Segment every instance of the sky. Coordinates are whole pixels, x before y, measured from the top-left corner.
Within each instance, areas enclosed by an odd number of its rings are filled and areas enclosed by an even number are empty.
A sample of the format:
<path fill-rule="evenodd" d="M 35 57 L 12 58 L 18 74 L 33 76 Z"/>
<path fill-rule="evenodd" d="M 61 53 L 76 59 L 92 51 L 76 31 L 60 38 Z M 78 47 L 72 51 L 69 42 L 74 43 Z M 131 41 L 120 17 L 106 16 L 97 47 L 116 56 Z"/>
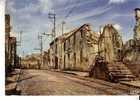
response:
<path fill-rule="evenodd" d="M 62 33 L 61 28 L 62 30 L 62 24 L 61 26 L 62 21 L 65 21 L 64 30 L 64 32 L 68 32 L 86 23 L 90 24 L 92 28 L 93 31 L 98 32 L 99 32 L 101 26 L 105 25 L 106 24 L 113 24 L 115 28 L 119 31 L 122 36 L 123 40 L 126 41 L 131 38 L 133 38 L 134 31 L 133 33 L 133 31 L 135 24 L 134 9 L 138 7 L 140 7 L 140 0 L 7 0 L 6 3 L 6 13 L 11 15 L 12 35 L 16 36 L 18 41 L 19 39 L 19 32 L 23 31 L 22 32 L 22 44 L 18 49 L 18 54 L 23 56 L 29 54 L 38 52 L 40 52 L 34 49 L 39 47 L 38 34 L 44 33 L 44 32 L 48 34 L 52 33 L 53 25 L 53 20 L 49 19 L 48 17 L 48 13 L 55 13 L 56 15 L 56 32 L 57 36 L 61 35 Z M 49 44 L 52 40 L 51 36 L 44 36 L 43 39 L 43 49 L 46 50 L 49 48 Z"/>

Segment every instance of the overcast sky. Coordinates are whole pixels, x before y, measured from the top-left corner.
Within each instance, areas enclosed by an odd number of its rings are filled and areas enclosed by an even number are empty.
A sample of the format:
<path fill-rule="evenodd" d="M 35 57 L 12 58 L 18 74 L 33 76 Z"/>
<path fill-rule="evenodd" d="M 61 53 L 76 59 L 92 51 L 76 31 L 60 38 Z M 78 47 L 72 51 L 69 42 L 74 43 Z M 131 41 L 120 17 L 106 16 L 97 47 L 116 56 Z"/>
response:
<path fill-rule="evenodd" d="M 44 32 L 49 33 L 51 33 L 53 26 L 52 22 L 48 17 L 48 13 L 51 12 L 55 13 L 56 15 L 57 35 L 61 35 L 61 23 L 63 20 L 66 21 L 65 28 L 65 32 L 67 32 L 82 25 L 82 24 L 87 23 L 91 24 L 92 28 L 93 31 L 98 32 L 100 26 L 106 24 L 110 23 L 115 24 L 115 26 L 121 33 L 123 37 L 124 42 L 125 41 L 133 37 L 133 30 L 135 23 L 134 12 L 134 8 L 139 7 L 140 7 L 140 0 L 7 0 L 6 5 L 6 13 L 9 13 L 11 16 L 12 32 L 16 34 L 17 38 L 20 31 L 23 31 L 23 38 L 22 49 L 18 49 L 18 53 L 22 54 L 23 50 L 25 54 L 29 54 L 32 52 L 37 52 L 33 49 L 39 47 L 39 43 L 37 37 L 39 32 L 40 33 Z M 45 49 L 46 51 L 49 46 L 51 39 L 50 37 L 44 37 L 44 51 Z"/>

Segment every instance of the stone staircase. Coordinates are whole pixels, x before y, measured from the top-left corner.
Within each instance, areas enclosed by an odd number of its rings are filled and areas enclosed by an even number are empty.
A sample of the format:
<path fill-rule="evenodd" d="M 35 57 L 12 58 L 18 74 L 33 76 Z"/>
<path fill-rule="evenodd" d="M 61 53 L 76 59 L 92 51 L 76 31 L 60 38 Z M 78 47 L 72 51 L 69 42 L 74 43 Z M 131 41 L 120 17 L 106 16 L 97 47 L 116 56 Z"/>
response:
<path fill-rule="evenodd" d="M 115 64 L 108 64 L 107 66 L 109 73 L 111 73 L 112 76 L 114 80 L 121 81 L 131 81 L 135 80 L 135 76 L 133 74 L 127 66 L 121 62 L 115 62 Z"/>

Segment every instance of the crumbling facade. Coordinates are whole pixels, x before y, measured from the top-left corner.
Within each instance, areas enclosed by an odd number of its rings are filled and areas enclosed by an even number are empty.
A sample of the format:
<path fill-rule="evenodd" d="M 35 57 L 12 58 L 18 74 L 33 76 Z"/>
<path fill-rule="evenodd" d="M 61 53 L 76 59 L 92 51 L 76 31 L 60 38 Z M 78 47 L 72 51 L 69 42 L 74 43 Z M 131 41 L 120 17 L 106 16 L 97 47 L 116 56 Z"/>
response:
<path fill-rule="evenodd" d="M 136 24 L 134 28 L 134 38 L 130 40 L 128 40 L 124 46 L 124 62 L 126 62 L 138 64 L 139 61 L 140 63 L 140 9 L 138 8 L 135 9 L 135 14 Z"/>
<path fill-rule="evenodd" d="M 89 25 L 87 24 L 85 24 L 79 28 L 72 31 L 68 33 L 66 33 L 59 37 L 55 39 L 55 43 L 54 41 L 50 44 L 50 48 L 51 52 L 55 52 L 53 56 L 52 53 L 50 53 L 52 58 L 51 60 L 52 64 L 52 67 L 57 69 L 66 70 L 75 70 L 84 71 L 88 71 L 89 69 L 90 64 L 92 63 L 95 58 L 95 54 L 96 56 L 98 52 L 98 34 L 92 31 L 91 30 Z"/>
<path fill-rule="evenodd" d="M 128 40 L 123 47 L 123 57 L 124 55 L 123 59 L 123 62 L 129 66 L 129 67 L 135 75 L 135 76 L 140 77 L 140 66 L 139 68 L 140 64 L 140 8 L 136 8 L 135 10 L 135 14 L 136 24 L 134 28 L 134 34 L 133 39 Z"/>
<path fill-rule="evenodd" d="M 122 39 L 121 35 L 119 33 L 114 27 L 112 24 L 108 24 L 104 26 L 102 32 L 99 34 L 96 33 L 92 31 L 91 32 L 90 25 L 86 24 L 82 25 L 81 27 L 74 30 L 68 33 L 63 34 L 63 35 L 58 37 L 50 43 L 49 54 L 49 59 L 50 57 L 49 64 L 49 68 L 53 69 L 66 70 L 88 71 L 89 71 L 89 75 L 95 78 L 104 79 L 102 80 L 121 81 L 130 81 L 135 79 L 135 76 L 125 63 L 125 61 L 128 62 L 128 58 L 132 58 L 129 60 L 139 61 L 140 55 L 140 42 L 139 25 L 140 18 L 139 9 L 135 9 L 137 25 L 135 27 L 134 32 L 135 30 L 134 39 L 130 40 L 124 45 Z"/>
<path fill-rule="evenodd" d="M 109 24 L 107 26 L 106 24 L 103 28 L 103 30 L 100 36 L 99 41 L 99 56 L 100 54 L 103 58 L 104 56 L 105 61 L 108 62 L 112 62 L 116 61 L 121 60 L 121 55 L 122 57 L 121 53 L 122 53 L 123 42 L 121 37 L 117 30 L 112 26 L 114 25 Z"/>
<path fill-rule="evenodd" d="M 97 57 L 96 55 L 95 63 L 92 68 L 89 74 L 92 77 L 105 80 L 117 82 L 120 81 L 127 81 L 134 80 L 135 76 L 132 73 L 128 68 L 127 66 L 122 63 L 122 59 L 123 57 L 122 53 L 123 42 L 121 37 L 117 30 L 112 26 L 114 25 L 107 24 L 109 25 L 105 25 L 99 39 L 99 52 Z"/>
<path fill-rule="evenodd" d="M 16 51 L 16 37 L 14 37 L 10 35 L 11 31 L 10 19 L 10 15 L 6 14 L 8 15 L 5 15 L 5 64 L 6 68 L 5 68 L 7 73 L 9 71 L 14 67 L 16 67 L 16 63 L 17 61 L 16 56 L 17 58 Z"/>

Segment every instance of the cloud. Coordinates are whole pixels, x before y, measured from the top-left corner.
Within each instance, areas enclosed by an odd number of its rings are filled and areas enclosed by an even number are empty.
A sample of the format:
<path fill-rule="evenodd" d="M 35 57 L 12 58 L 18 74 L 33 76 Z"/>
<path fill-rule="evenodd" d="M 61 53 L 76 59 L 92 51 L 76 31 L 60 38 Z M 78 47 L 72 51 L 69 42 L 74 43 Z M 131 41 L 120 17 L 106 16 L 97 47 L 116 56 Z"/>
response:
<path fill-rule="evenodd" d="M 51 0 L 38 0 L 39 2 L 39 7 L 42 12 L 42 13 L 46 13 L 47 12 L 52 8 L 53 4 Z"/>
<path fill-rule="evenodd" d="M 118 4 L 123 3 L 129 0 L 109 0 L 109 4 Z"/>
<path fill-rule="evenodd" d="M 31 13 L 35 13 L 39 11 L 43 13 L 47 13 L 52 7 L 53 5 L 51 0 L 36 0 L 39 1 L 35 3 L 31 2 L 27 5 L 24 6 L 26 7 L 16 9 L 15 7 L 16 1 L 14 0 L 7 0 L 7 7 L 6 5 L 7 8 L 6 9 L 8 13 L 15 13 L 18 14 L 16 13 L 21 14 L 25 13 L 23 14 Z"/>
<path fill-rule="evenodd" d="M 6 3 L 6 12 L 9 13 L 16 13 L 17 10 L 14 8 L 15 2 L 14 0 L 7 0 Z"/>
<path fill-rule="evenodd" d="M 74 16 L 68 18 L 68 21 L 77 21 L 88 17 L 95 16 L 102 14 L 110 10 L 111 8 L 112 7 L 105 6 L 103 7 L 99 7 L 90 11 L 83 13 L 77 14 Z"/>
<path fill-rule="evenodd" d="M 59 36 L 62 32 L 61 28 L 61 24 L 60 24 L 63 19 L 63 18 L 68 12 L 71 9 L 76 5 L 75 9 L 74 10 L 66 20 L 67 21 L 64 27 L 64 32 L 67 32 L 75 28 L 84 23 L 89 23 L 93 24 L 93 29 L 98 31 L 99 26 L 103 24 L 106 24 L 111 21 L 111 23 L 120 23 L 113 26 L 118 30 L 124 31 L 123 30 L 125 27 L 123 23 L 122 18 L 127 18 L 125 19 L 132 17 L 133 14 L 131 13 L 124 12 L 124 9 L 121 11 L 116 8 L 115 4 L 124 4 L 129 0 L 106 0 L 109 2 L 99 2 L 99 0 L 80 0 L 82 1 L 76 4 L 77 0 L 69 0 L 68 4 L 66 0 L 32 0 L 28 2 L 23 3 L 21 7 L 18 6 L 17 0 L 6 0 L 8 1 L 8 5 L 6 6 L 11 13 L 12 19 L 13 32 L 18 32 L 21 30 L 23 30 L 25 34 L 23 37 L 24 38 L 24 42 L 23 49 L 28 52 L 31 52 L 31 49 L 39 45 L 38 44 L 37 38 L 38 32 L 46 32 L 51 33 L 51 31 L 53 27 L 53 25 L 50 20 L 49 20 L 47 15 L 49 11 L 52 11 L 52 9 L 55 9 L 55 13 L 57 14 L 56 19 L 57 17 L 56 24 L 56 25 L 59 24 L 56 28 L 57 34 Z M 51 41 L 47 40 L 48 44 Z M 46 48 L 47 45 L 43 46 Z M 120 8 L 122 7 L 118 6 L 116 6 Z M 112 5 L 110 4 L 114 4 L 115 5 Z M 128 10 L 127 8 L 126 11 Z M 46 37 L 49 38 L 51 37 Z"/>
<path fill-rule="evenodd" d="M 122 28 L 120 24 L 114 24 L 114 26 L 113 24 L 114 28 L 120 31 Z"/>
<path fill-rule="evenodd" d="M 56 9 L 57 11 L 64 11 L 64 10 L 69 10 L 69 9 L 72 9 L 73 7 L 75 7 L 75 4 L 76 4 L 76 8 L 80 7 L 80 6 L 86 5 L 90 3 L 94 3 L 94 2 L 97 2 L 93 0 L 90 0 L 88 1 L 88 0 L 86 2 L 82 1 L 82 2 L 79 2 L 77 3 L 77 1 L 75 0 L 73 2 L 71 1 L 71 2 L 69 2 L 69 4 L 67 3 L 67 5 L 60 6 L 58 9 Z M 61 1 L 61 0 L 58 0 L 58 1 Z M 63 2 L 64 0 L 62 0 Z M 60 2 L 62 4 L 62 2 Z M 65 2 L 66 2 L 66 1 Z M 64 3 L 63 4 L 64 4 Z M 65 4 L 66 4 L 66 3 Z"/>

